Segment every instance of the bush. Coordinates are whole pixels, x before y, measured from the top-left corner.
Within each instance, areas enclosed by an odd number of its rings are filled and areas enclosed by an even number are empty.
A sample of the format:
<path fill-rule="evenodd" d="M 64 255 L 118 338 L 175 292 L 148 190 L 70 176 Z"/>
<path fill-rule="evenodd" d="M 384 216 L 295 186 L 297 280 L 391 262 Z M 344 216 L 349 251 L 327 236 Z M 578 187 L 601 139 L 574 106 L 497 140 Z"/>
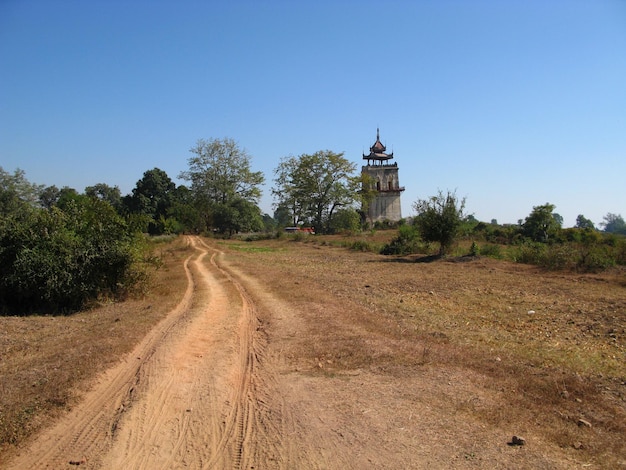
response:
<path fill-rule="evenodd" d="M 514 261 L 517 262 L 527 264 L 539 264 L 544 251 L 545 251 L 546 245 L 539 243 L 526 241 L 519 245 L 512 255 Z"/>
<path fill-rule="evenodd" d="M 356 251 L 365 252 L 379 252 L 380 248 L 377 245 L 364 240 L 355 240 L 346 244 L 349 249 Z"/>
<path fill-rule="evenodd" d="M 361 229 L 361 218 L 359 214 L 356 210 L 344 208 L 337 211 L 329 222 L 329 233 L 358 233 Z"/>
<path fill-rule="evenodd" d="M 499 259 L 502 258 L 501 249 L 500 245 L 494 244 L 486 244 L 481 247 L 480 248 L 480 253 L 481 255 Z"/>
<path fill-rule="evenodd" d="M 109 203 L 93 198 L 84 198 L 68 202 L 65 211 L 53 206 L 50 210 L 36 209 L 22 212 L 3 219 L 0 236 L 0 309 L 14 313 L 26 313 L 36 311 L 44 311 L 48 313 L 67 313 L 82 308 L 87 301 L 100 297 L 125 295 L 131 287 L 142 279 L 142 273 L 131 268 L 140 255 L 138 242 Z"/>
<path fill-rule="evenodd" d="M 611 254 L 606 246 L 597 245 L 587 249 L 582 249 L 579 258 L 577 266 L 579 269 L 592 272 L 600 271 L 616 265 L 616 259 Z"/>
<path fill-rule="evenodd" d="M 428 250 L 428 245 L 423 243 L 420 238 L 418 232 L 414 226 L 408 225 L 401 225 L 398 230 L 398 237 L 394 238 L 391 242 L 383 247 L 380 252 L 381 254 L 390 255 L 404 255 L 424 252 Z"/>
<path fill-rule="evenodd" d="M 577 262 L 577 254 L 571 245 L 565 244 L 553 244 L 555 245 L 550 245 L 539 255 L 538 263 L 540 266 L 550 270 L 560 270 L 575 267 Z"/>
<path fill-rule="evenodd" d="M 473 241 L 469 251 L 469 255 L 472 256 L 477 256 L 480 254 L 480 250 L 478 246 L 475 241 Z"/>

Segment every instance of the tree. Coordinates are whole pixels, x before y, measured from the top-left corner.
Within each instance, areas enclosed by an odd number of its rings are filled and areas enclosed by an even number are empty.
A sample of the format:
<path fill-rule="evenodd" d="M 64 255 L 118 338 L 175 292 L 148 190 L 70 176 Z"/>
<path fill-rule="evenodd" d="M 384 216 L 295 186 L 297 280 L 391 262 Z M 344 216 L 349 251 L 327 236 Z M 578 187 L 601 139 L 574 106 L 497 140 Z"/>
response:
<path fill-rule="evenodd" d="M 522 226 L 522 233 L 534 241 L 541 242 L 546 242 L 555 236 L 561 227 L 558 219 L 553 212 L 556 206 L 552 204 L 547 203 L 543 205 L 533 207 L 533 211 L 526 218 Z"/>
<path fill-rule="evenodd" d="M 122 202 L 121 193 L 119 187 L 117 186 L 112 187 L 104 183 L 99 183 L 93 186 L 89 186 L 85 188 L 85 194 L 90 197 L 94 197 L 107 202 L 115 209 L 118 211 L 121 209 Z"/>
<path fill-rule="evenodd" d="M 136 218 L 143 219 L 147 224 L 143 229 L 154 235 L 162 234 L 168 231 L 166 227 L 174 225 L 172 221 L 168 221 L 168 215 L 176 196 L 176 186 L 164 170 L 156 168 L 146 171 L 141 179 L 137 181 L 136 185 L 131 194 L 124 197 L 123 202 L 127 212 L 135 216 L 145 216 Z"/>
<path fill-rule="evenodd" d="M 273 214 L 273 218 L 279 227 L 284 227 L 293 224 L 292 218 L 292 214 L 290 210 L 286 205 L 282 204 L 277 204 Z"/>
<path fill-rule="evenodd" d="M 588 219 L 581 214 L 577 216 L 575 228 L 595 230 L 595 227 L 593 223 L 590 219 Z"/>
<path fill-rule="evenodd" d="M 456 192 L 449 191 L 445 194 L 440 190 L 437 195 L 429 198 L 416 201 L 413 205 L 413 207 L 417 214 L 414 220 L 414 223 L 423 240 L 429 242 L 438 242 L 440 245 L 439 256 L 445 255 L 452 245 L 462 224 L 464 216 L 463 213 L 465 206 L 465 198 L 461 199 L 457 197 Z"/>
<path fill-rule="evenodd" d="M 220 139 L 198 140 L 197 145 L 190 150 L 194 155 L 188 159 L 189 170 L 182 172 L 179 177 L 191 182 L 191 189 L 198 198 L 206 201 L 210 204 L 227 204 L 236 198 L 240 198 L 257 204 L 261 194 L 260 186 L 264 183 L 265 178 L 261 172 L 252 172 L 250 165 L 251 158 L 245 150 L 240 148 L 236 142 L 229 138 Z"/>
<path fill-rule="evenodd" d="M 174 192 L 173 203 L 168 212 L 168 216 L 172 217 L 178 221 L 184 229 L 196 233 L 201 232 L 206 226 L 205 220 L 198 206 L 195 202 L 191 190 L 184 185 L 179 185 Z"/>
<path fill-rule="evenodd" d="M 266 213 L 265 212 L 262 216 L 263 228 L 264 231 L 269 233 L 277 228 L 277 221 L 270 215 Z"/>
<path fill-rule="evenodd" d="M 369 208 L 371 204 L 375 199 L 378 192 L 376 182 L 372 175 L 362 172 L 361 175 L 359 196 L 361 203 L 361 207 L 359 211 L 362 223 L 365 225 L 371 226 L 373 222 L 369 217 Z"/>
<path fill-rule="evenodd" d="M 172 203 L 173 195 L 176 189 L 176 185 L 164 171 L 156 167 L 145 172 L 140 180 L 138 180 L 135 187 L 130 195 L 125 198 L 125 203 L 128 209 L 131 213 L 135 213 L 148 215 L 154 219 L 158 219 L 161 216 L 165 216 Z"/>
<path fill-rule="evenodd" d="M 553 213 L 553 217 L 555 221 L 559 228 L 561 228 L 563 225 L 564 220 L 562 216 L 561 215 L 557 213 Z"/>
<path fill-rule="evenodd" d="M 191 191 L 194 203 L 199 215 L 198 220 L 203 220 L 204 230 L 214 228 L 223 233 L 232 233 L 233 227 L 240 225 L 232 221 L 238 217 L 235 212 L 240 210 L 236 208 L 241 205 L 240 200 L 246 201 L 256 206 L 261 195 L 260 187 L 265 179 L 262 172 L 252 172 L 250 164 L 251 158 L 245 150 L 240 148 L 234 140 L 227 138 L 222 139 L 198 140 L 196 146 L 189 150 L 195 155 L 188 160 L 189 170 L 182 172 L 179 177 L 191 182 Z"/>
<path fill-rule="evenodd" d="M 342 208 L 337 211 L 330 224 L 330 231 L 333 233 L 343 232 L 344 231 L 352 233 L 358 232 L 361 227 L 361 216 L 354 208 Z"/>
<path fill-rule="evenodd" d="M 56 185 L 52 185 L 44 188 L 42 190 L 39 197 L 39 201 L 42 206 L 47 209 L 51 208 L 57 204 L 61 194 L 61 192 Z"/>
<path fill-rule="evenodd" d="M 604 227 L 604 232 L 611 233 L 622 234 L 626 235 L 626 223 L 620 214 L 607 213 L 603 218 L 603 222 L 599 223 Z"/>
<path fill-rule="evenodd" d="M 256 204 L 242 198 L 237 198 L 226 204 L 216 204 L 213 216 L 213 222 L 216 228 L 222 233 L 226 233 L 230 236 L 238 232 L 256 232 L 260 231 L 264 228 L 260 210 Z"/>
<path fill-rule="evenodd" d="M 39 196 L 44 186 L 31 183 L 26 179 L 24 170 L 16 169 L 12 175 L 0 167 L 0 214 L 6 214 L 16 211 L 25 206 L 37 207 L 39 200 Z"/>
<path fill-rule="evenodd" d="M 317 152 L 311 155 L 305 154 L 283 158 L 275 171 L 275 186 L 271 191 L 277 199 L 276 207 L 288 208 L 294 226 L 303 223 L 312 223 L 318 232 L 329 232 L 333 217 L 338 209 L 352 206 L 357 201 L 360 184 L 360 178 L 354 175 L 357 166 L 343 157 L 343 153 L 335 153 L 328 150 Z"/>
<path fill-rule="evenodd" d="M 59 191 L 58 197 L 57 201 L 55 205 L 65 211 L 70 204 L 82 202 L 89 197 L 79 194 L 77 190 L 68 186 L 63 186 Z"/>

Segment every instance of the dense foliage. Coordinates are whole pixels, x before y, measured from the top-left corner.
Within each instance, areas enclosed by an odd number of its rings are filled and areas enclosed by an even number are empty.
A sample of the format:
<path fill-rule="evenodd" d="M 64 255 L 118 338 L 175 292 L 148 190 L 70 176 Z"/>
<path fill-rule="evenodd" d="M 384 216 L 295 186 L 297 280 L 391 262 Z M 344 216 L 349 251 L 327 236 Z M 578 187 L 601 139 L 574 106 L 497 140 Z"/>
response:
<path fill-rule="evenodd" d="M 260 187 L 265 179 L 263 173 L 251 171 L 251 156 L 231 138 L 198 140 L 197 144 L 189 151 L 194 155 L 188 159 L 189 169 L 178 175 L 191 183 L 189 199 L 196 213 L 193 230 L 205 232 L 213 231 L 230 234 L 241 231 L 257 231 L 263 228 L 262 214 L 257 204 L 262 193 Z"/>
<path fill-rule="evenodd" d="M 343 154 L 326 150 L 310 154 L 303 154 L 296 157 L 292 156 L 282 159 L 275 171 L 275 185 L 272 191 L 276 199 L 277 212 L 282 213 L 290 219 L 292 225 L 313 225 L 318 233 L 329 233 L 338 227 L 334 220 L 339 210 L 351 208 L 357 201 L 360 185 L 360 177 L 355 175 L 356 165 L 344 158 Z M 350 214 L 342 213 L 345 222 L 351 226 Z"/>
<path fill-rule="evenodd" d="M 556 236 L 562 225 L 562 220 L 553 213 L 555 205 L 547 203 L 540 206 L 535 206 L 529 215 L 525 220 L 522 226 L 523 234 L 530 239 L 537 242 L 547 242 Z"/>
<path fill-rule="evenodd" d="M 123 219 L 108 202 L 95 197 L 84 196 L 66 200 L 62 205 L 54 205 L 48 208 L 36 206 L 31 199 L 23 199 L 5 185 L 0 190 L 3 199 L 12 199 L 16 202 L 13 209 L 5 207 L 0 218 L 0 311 L 15 313 L 42 311 L 50 313 L 69 312 L 79 309 L 90 300 L 105 296 L 118 297 L 128 292 L 143 275 L 133 267 L 138 255 L 138 241 Z"/>
<path fill-rule="evenodd" d="M 455 193 L 449 191 L 445 194 L 440 190 L 438 194 L 427 199 L 418 200 L 413 206 L 417 214 L 414 220 L 415 225 L 423 240 L 427 242 L 435 242 L 439 243 L 439 255 L 442 256 L 449 250 L 457 235 L 461 225 L 465 203 L 465 199 L 459 200 Z"/>

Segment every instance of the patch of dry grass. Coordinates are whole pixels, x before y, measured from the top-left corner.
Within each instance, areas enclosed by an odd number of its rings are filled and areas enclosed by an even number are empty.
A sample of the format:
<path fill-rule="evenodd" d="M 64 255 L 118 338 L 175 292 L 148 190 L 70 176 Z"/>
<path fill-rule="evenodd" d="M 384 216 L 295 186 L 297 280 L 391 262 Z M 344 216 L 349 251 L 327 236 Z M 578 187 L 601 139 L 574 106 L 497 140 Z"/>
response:
<path fill-rule="evenodd" d="M 538 268 L 485 258 L 457 264 L 446 260 L 418 264 L 413 257 L 388 257 L 338 248 L 337 236 L 328 241 L 318 237 L 299 243 L 283 240 L 254 243 L 267 249 L 255 253 L 233 252 L 228 258 L 297 305 L 307 326 L 306 335 L 291 342 L 285 354 L 297 359 L 298 369 L 314 374 L 339 374 L 361 369 L 387 375 L 392 380 L 429 370 L 464 371 L 491 401 L 468 400 L 457 403 L 457 410 L 490 426 L 506 427 L 511 423 L 551 443 L 568 449 L 606 469 L 619 464 L 626 450 L 626 290 L 613 273 L 587 275 L 545 272 Z"/>
<path fill-rule="evenodd" d="M 46 422 L 73 405 L 95 376 L 132 349 L 159 320 L 176 305 L 184 293 L 186 280 L 181 261 L 187 253 L 181 239 L 157 249 L 164 265 L 154 274 L 154 281 L 150 290 L 142 298 L 96 306 L 88 310 L 69 316 L 54 316 L 0 317 L 0 451 L 4 452 L 11 446 L 19 445 Z"/>

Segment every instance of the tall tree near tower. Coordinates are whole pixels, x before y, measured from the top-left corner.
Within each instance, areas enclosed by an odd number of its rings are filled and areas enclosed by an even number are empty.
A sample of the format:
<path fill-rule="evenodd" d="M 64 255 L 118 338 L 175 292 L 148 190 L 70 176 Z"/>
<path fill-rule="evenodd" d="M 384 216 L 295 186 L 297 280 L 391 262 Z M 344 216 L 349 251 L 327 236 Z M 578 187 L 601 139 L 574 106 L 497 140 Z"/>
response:
<path fill-rule="evenodd" d="M 335 153 L 329 150 L 323 150 L 310 155 L 304 154 L 297 157 L 291 156 L 282 159 L 279 165 L 275 170 L 275 185 L 272 192 L 277 200 L 276 207 L 288 211 L 294 226 L 302 223 L 313 224 L 318 232 L 324 233 L 329 231 L 334 217 L 339 209 L 349 207 L 355 204 L 358 199 L 361 178 L 355 175 L 356 165 L 344 158 L 343 153 Z"/>

